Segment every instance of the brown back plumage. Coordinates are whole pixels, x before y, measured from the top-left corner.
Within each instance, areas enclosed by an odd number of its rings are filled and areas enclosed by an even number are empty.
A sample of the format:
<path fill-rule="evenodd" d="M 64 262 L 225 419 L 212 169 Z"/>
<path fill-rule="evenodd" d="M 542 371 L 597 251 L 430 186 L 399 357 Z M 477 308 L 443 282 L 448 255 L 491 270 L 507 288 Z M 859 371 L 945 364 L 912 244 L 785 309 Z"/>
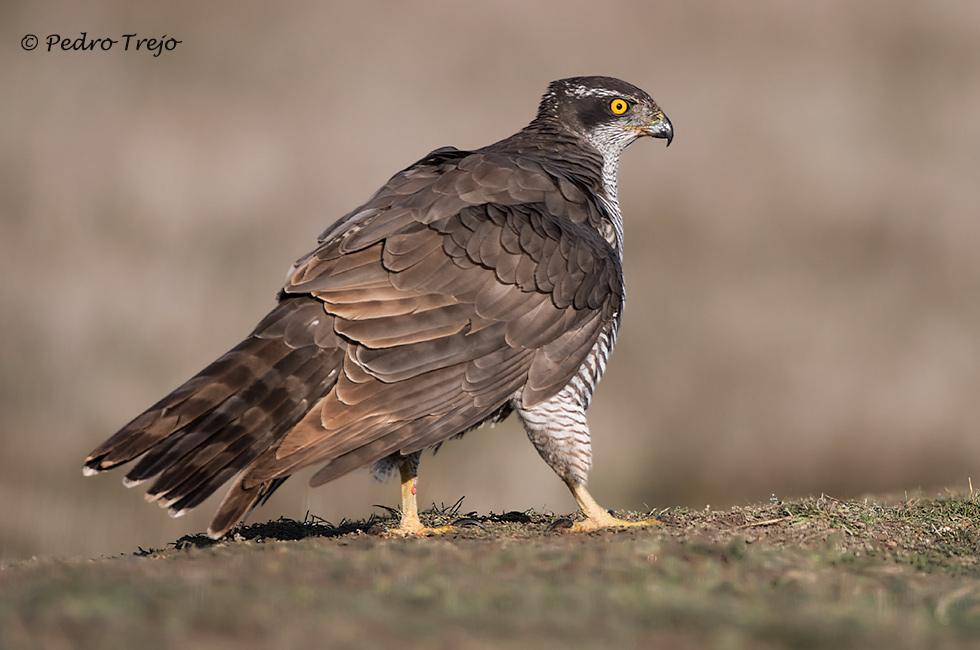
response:
<path fill-rule="evenodd" d="M 335 223 L 321 235 L 319 247 L 296 263 L 279 297 L 280 302 L 247 339 L 120 430 L 90 455 L 84 466 L 90 474 L 139 458 L 125 479 L 133 484 L 154 478 L 147 495 L 177 514 L 198 504 L 229 479 L 239 474 L 208 530 L 220 537 L 296 469 L 322 463 L 312 482 L 315 486 L 390 456 L 412 454 L 509 412 L 516 405 L 531 406 L 554 396 L 572 379 L 604 330 L 620 316 L 623 298 L 621 259 L 610 234 L 614 229 L 603 185 L 603 156 L 583 139 L 578 124 L 564 118 L 553 88 L 533 123 L 514 136 L 478 151 L 440 149 L 395 176 L 364 204 Z"/>

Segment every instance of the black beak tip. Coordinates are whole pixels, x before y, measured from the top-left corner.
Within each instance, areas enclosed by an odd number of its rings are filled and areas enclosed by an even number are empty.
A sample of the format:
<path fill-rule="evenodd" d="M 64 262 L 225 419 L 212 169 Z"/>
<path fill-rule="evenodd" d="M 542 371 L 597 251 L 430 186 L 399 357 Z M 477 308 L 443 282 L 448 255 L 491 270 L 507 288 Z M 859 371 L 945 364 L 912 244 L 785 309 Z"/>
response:
<path fill-rule="evenodd" d="M 667 139 L 667 146 L 669 147 L 673 139 L 673 128 L 671 122 L 666 116 L 662 116 L 661 120 L 653 126 L 649 128 L 649 134 L 656 138 Z"/>

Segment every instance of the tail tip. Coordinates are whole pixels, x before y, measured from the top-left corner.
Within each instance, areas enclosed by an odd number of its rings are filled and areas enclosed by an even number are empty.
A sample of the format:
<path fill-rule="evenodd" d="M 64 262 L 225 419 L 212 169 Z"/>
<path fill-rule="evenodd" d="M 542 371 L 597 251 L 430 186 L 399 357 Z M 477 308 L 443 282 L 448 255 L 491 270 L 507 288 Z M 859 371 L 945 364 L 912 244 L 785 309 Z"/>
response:
<path fill-rule="evenodd" d="M 186 508 L 182 509 L 178 509 L 170 508 L 168 510 L 168 515 L 172 518 L 178 518 L 183 516 L 190 510 Z"/>
<path fill-rule="evenodd" d="M 127 476 L 122 477 L 122 482 L 125 487 L 130 488 L 134 487 L 144 482 L 147 479 L 139 479 L 137 480 L 131 479 Z"/>

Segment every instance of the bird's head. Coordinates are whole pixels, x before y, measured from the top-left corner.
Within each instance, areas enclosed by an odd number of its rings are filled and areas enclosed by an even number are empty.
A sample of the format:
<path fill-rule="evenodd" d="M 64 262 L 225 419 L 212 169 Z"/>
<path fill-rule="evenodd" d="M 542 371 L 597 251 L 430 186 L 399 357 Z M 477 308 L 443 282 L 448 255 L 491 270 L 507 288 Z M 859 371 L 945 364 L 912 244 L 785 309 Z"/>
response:
<path fill-rule="evenodd" d="M 618 155 L 626 146 L 639 137 L 648 136 L 666 139 L 669 146 L 673 136 L 672 124 L 653 99 L 641 89 L 615 78 L 598 76 L 568 78 L 552 82 L 539 107 L 538 120 L 550 121 L 555 120 L 584 138 L 605 155 L 612 153 Z"/>

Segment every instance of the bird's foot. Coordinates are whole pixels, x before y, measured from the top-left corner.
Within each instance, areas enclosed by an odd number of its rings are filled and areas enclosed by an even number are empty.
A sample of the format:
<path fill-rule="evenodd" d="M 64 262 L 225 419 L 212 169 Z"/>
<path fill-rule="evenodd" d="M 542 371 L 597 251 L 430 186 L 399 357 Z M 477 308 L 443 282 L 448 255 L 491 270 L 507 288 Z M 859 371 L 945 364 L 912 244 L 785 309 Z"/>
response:
<path fill-rule="evenodd" d="M 432 527 L 425 526 L 417 516 L 403 516 L 398 527 L 386 530 L 380 533 L 383 537 L 392 538 L 425 537 L 444 534 L 456 531 L 465 526 L 475 526 L 484 528 L 478 520 L 470 518 L 460 518 L 447 525 Z"/>
<path fill-rule="evenodd" d="M 451 525 L 432 527 L 423 526 L 419 521 L 414 524 L 407 524 L 403 521 L 398 527 L 386 530 L 382 533 L 382 537 L 389 538 L 398 538 L 425 537 L 444 534 L 455 530 L 455 526 Z"/>
<path fill-rule="evenodd" d="M 563 531 L 579 533 L 596 531 L 611 528 L 631 528 L 652 526 L 663 524 L 658 520 L 654 518 L 641 521 L 633 521 L 616 518 L 611 512 L 601 507 L 589 494 L 584 485 L 570 481 L 566 481 L 568 486 L 585 516 L 584 520 L 560 527 Z"/>
<path fill-rule="evenodd" d="M 601 511 L 601 514 L 595 513 L 583 520 L 575 523 L 567 529 L 570 532 L 577 533 L 590 532 L 612 528 L 633 528 L 654 526 L 663 524 L 659 520 L 652 518 L 640 521 L 634 521 L 617 518 L 607 511 Z"/>

